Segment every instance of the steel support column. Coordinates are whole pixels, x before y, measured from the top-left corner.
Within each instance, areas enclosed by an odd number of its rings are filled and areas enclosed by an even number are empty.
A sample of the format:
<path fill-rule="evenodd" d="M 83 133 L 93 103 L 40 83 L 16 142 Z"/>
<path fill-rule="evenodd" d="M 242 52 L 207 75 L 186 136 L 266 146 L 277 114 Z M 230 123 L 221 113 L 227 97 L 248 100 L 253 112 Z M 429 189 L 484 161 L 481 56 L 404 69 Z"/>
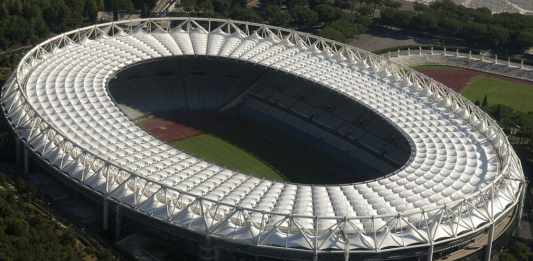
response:
<path fill-rule="evenodd" d="M 495 226 L 494 222 L 493 222 L 490 227 L 488 233 L 489 233 L 488 236 L 487 244 L 485 254 L 485 261 L 490 261 L 491 259 L 492 246 L 494 235 Z"/>
<path fill-rule="evenodd" d="M 427 261 L 432 261 L 433 259 L 434 246 L 432 244 L 428 249 L 427 257 Z"/>
<path fill-rule="evenodd" d="M 102 219 L 102 230 L 104 231 L 108 231 L 109 227 L 109 202 L 104 196 L 103 200 L 103 204 Z"/>
<path fill-rule="evenodd" d="M 23 162 L 23 175 L 26 176 L 29 174 L 29 161 L 28 148 L 25 146 L 24 145 L 22 149 L 23 155 L 22 154 Z"/>
<path fill-rule="evenodd" d="M 519 207 L 518 212 L 517 228 L 520 229 L 521 222 L 523 213 L 524 203 L 526 195 L 527 190 L 527 184 L 528 183 L 524 182 L 522 184 L 522 190 L 520 194 L 520 202 L 518 206 Z"/>
<path fill-rule="evenodd" d="M 116 204 L 115 209 L 115 223 L 114 236 L 114 240 L 117 241 L 120 239 L 121 227 L 121 220 L 120 209 L 120 205 L 118 204 Z"/>
<path fill-rule="evenodd" d="M 18 167 L 22 165 L 22 145 L 23 147 L 22 141 L 19 141 L 17 136 L 15 135 L 14 134 L 15 146 L 15 160 L 16 164 Z"/>

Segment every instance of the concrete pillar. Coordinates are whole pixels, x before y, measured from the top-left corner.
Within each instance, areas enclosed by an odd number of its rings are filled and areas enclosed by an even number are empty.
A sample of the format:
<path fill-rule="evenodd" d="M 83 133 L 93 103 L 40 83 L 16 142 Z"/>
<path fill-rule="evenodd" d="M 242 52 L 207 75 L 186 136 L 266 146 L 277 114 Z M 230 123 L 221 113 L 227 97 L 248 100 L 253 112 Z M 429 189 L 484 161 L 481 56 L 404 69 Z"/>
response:
<path fill-rule="evenodd" d="M 114 240 L 116 241 L 120 240 L 121 226 L 121 222 L 120 205 L 118 204 L 116 204 L 115 209 L 115 223 Z"/>
<path fill-rule="evenodd" d="M 443 55 L 446 56 L 447 54 L 447 50 L 445 46 L 443 50 Z"/>
<path fill-rule="evenodd" d="M 510 57 L 508 57 L 507 62 L 507 66 L 510 67 L 511 67 L 511 61 Z"/>
<path fill-rule="evenodd" d="M 480 61 L 483 62 L 484 62 L 484 55 L 480 53 Z"/>
<path fill-rule="evenodd" d="M 472 58 L 472 52 L 473 51 L 469 50 L 468 59 L 471 60 Z"/>
<path fill-rule="evenodd" d="M 23 175 L 26 176 L 29 174 L 29 166 L 30 168 L 29 161 L 28 148 L 25 146 L 24 145 L 22 150 L 23 152 L 22 158 L 23 156 Z"/>
<path fill-rule="evenodd" d="M 398 47 L 397 52 L 397 57 L 399 57 L 401 55 L 400 50 Z"/>
<path fill-rule="evenodd" d="M 498 64 L 498 56 L 496 53 L 495 58 L 495 62 L 493 63 Z"/>
<path fill-rule="evenodd" d="M 408 48 L 408 56 L 411 56 L 411 48 Z"/>
<path fill-rule="evenodd" d="M 524 69 L 524 61 L 522 58 L 521 62 L 520 69 Z"/>
<path fill-rule="evenodd" d="M 428 249 L 427 257 L 427 261 L 432 261 L 433 259 L 434 246 L 432 244 Z"/>
<path fill-rule="evenodd" d="M 457 57 L 461 56 L 459 54 L 459 50 L 457 47 L 456 52 L 456 57 Z"/>
<path fill-rule="evenodd" d="M 434 55 L 434 47 L 432 46 L 430 51 L 431 55 Z"/>
<path fill-rule="evenodd" d="M 108 199 L 104 197 L 103 199 L 103 203 L 102 220 L 102 230 L 104 231 L 108 231 L 109 227 L 109 201 Z"/>
<path fill-rule="evenodd" d="M 15 146 L 16 146 L 15 150 L 16 165 L 20 167 L 21 166 L 23 165 L 22 160 L 22 145 L 23 147 L 22 141 L 19 141 L 17 136 L 15 135 L 14 134 Z"/>
<path fill-rule="evenodd" d="M 491 260 L 492 244 L 493 243 L 495 226 L 493 222 L 490 227 L 489 227 L 487 244 L 485 254 L 485 261 L 489 261 Z"/>
<path fill-rule="evenodd" d="M 423 47 L 419 46 L 419 56 L 422 56 L 422 48 Z"/>

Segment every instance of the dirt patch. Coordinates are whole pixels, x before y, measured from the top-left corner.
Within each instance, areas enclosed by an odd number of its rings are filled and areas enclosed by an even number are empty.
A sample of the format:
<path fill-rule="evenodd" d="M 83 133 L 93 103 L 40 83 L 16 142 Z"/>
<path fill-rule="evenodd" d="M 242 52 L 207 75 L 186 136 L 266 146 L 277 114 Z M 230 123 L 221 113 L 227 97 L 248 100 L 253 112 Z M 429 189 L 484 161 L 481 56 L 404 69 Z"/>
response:
<path fill-rule="evenodd" d="M 168 120 L 157 118 L 149 118 L 144 120 L 140 123 L 143 128 L 149 133 L 161 140 L 167 142 L 180 140 L 184 139 L 201 134 L 202 132 L 196 129 L 186 126 L 175 121 Z"/>
<path fill-rule="evenodd" d="M 457 68 L 445 67 L 447 68 L 432 68 L 422 69 L 419 71 L 442 83 L 457 92 L 462 92 L 468 85 L 473 78 L 477 76 L 483 74 L 479 72 L 472 70 Z"/>

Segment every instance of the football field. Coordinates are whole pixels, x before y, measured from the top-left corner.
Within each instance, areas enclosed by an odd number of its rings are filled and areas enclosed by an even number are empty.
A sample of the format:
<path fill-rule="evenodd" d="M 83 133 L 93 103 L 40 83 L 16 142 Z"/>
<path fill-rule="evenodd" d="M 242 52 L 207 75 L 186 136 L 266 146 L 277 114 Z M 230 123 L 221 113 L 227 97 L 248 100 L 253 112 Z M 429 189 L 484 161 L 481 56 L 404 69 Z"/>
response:
<path fill-rule="evenodd" d="M 316 145 L 305 142 L 279 131 L 276 127 L 265 125 L 260 125 L 239 118 L 217 113 L 171 113 L 167 115 L 152 115 L 136 121 L 138 125 L 153 136 L 183 152 L 204 160 L 244 174 L 276 181 L 286 181 L 311 184 L 334 183 L 345 183 L 357 181 L 361 178 L 349 171 L 351 167 L 337 161 L 336 156 L 317 149 Z"/>
<path fill-rule="evenodd" d="M 279 181 L 286 180 L 280 173 L 267 163 L 261 160 L 251 153 L 239 147 L 211 134 L 202 134 L 191 137 L 175 141 L 170 143 L 176 148 L 182 151 L 229 169 L 236 170 L 256 177 Z"/>

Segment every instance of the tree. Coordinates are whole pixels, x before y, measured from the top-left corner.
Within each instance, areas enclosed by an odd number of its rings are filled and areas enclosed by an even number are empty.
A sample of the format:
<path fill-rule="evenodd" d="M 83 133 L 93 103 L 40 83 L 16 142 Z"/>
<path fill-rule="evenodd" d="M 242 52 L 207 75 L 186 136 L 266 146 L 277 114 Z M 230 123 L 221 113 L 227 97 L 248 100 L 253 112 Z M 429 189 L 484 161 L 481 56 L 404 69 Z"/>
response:
<path fill-rule="evenodd" d="M 212 1 L 210 0 L 198 0 L 196 3 L 196 5 L 197 9 L 201 11 L 202 13 L 206 13 L 210 14 L 214 12 L 214 6 Z"/>
<path fill-rule="evenodd" d="M 522 31 L 517 33 L 516 40 L 516 44 L 517 44 L 519 49 L 524 49 L 533 47 L 533 30 L 529 30 L 531 31 Z"/>
<path fill-rule="evenodd" d="M 529 249 L 527 245 L 521 242 L 517 241 L 513 241 L 510 247 L 510 250 L 513 255 L 519 260 L 528 260 L 531 255 L 532 257 L 532 254 Z"/>
<path fill-rule="evenodd" d="M 518 259 L 516 259 L 513 255 L 506 251 L 504 252 L 499 256 L 499 260 L 504 261 L 518 261 Z"/>
<path fill-rule="evenodd" d="M 96 0 L 96 4 L 97 10 L 104 10 L 104 1 L 102 0 Z M 140 0 L 141 2 L 143 1 L 141 0 Z"/>
<path fill-rule="evenodd" d="M 9 13 L 5 3 L 1 3 L 0 6 L 0 17 L 5 17 L 9 15 Z"/>
<path fill-rule="evenodd" d="M 32 34 L 32 38 L 31 41 L 34 42 L 44 38 L 50 33 L 45 21 L 44 20 L 41 14 L 40 13 L 34 17 L 31 21 Z"/>
<path fill-rule="evenodd" d="M 287 26 L 292 22 L 292 18 L 288 12 L 289 11 L 283 10 L 278 6 L 274 5 L 271 5 L 265 8 L 265 16 L 268 20 L 270 24 L 278 26 Z"/>
<path fill-rule="evenodd" d="M 91 22 L 95 22 L 97 17 L 97 4 L 95 0 L 85 0 L 84 11 L 84 17 L 85 17 Z"/>
<path fill-rule="evenodd" d="M 481 104 L 482 109 L 483 108 L 487 108 L 488 104 L 487 95 L 485 95 Z"/>
<path fill-rule="evenodd" d="M 191 11 L 195 10 L 196 1 L 194 0 L 182 0 L 181 3 L 181 5 L 184 9 L 185 10 L 190 12 Z"/>
<path fill-rule="evenodd" d="M 43 10 L 43 17 L 51 31 L 59 32 L 64 31 L 65 26 L 65 22 L 66 16 L 69 11 L 64 1 L 62 0 L 51 0 L 49 5 Z"/>
<path fill-rule="evenodd" d="M 392 9 L 388 8 L 383 10 L 381 14 L 380 22 L 383 24 L 397 27 L 408 28 L 410 27 L 412 18 L 414 16 L 412 12 Z"/>
<path fill-rule="evenodd" d="M 401 7 L 402 4 L 398 1 L 392 0 L 384 0 L 383 3 L 383 4 L 385 7 L 397 9 Z"/>
<path fill-rule="evenodd" d="M 416 15 L 411 19 L 410 23 L 412 28 L 414 28 L 418 29 L 422 31 L 432 31 L 437 29 L 438 27 L 438 21 L 435 15 L 430 13 L 424 12 Z"/>
<path fill-rule="evenodd" d="M 444 17 L 440 19 L 439 20 L 439 25 L 438 27 L 442 33 L 443 32 L 450 34 L 454 36 L 456 35 L 463 30 L 463 27 L 461 22 L 454 18 Z"/>
<path fill-rule="evenodd" d="M 461 37 L 472 43 L 476 43 L 479 44 L 484 38 L 487 32 L 487 27 L 486 25 L 474 22 L 468 22 L 464 24 L 463 32 L 462 30 L 461 35 Z"/>
<path fill-rule="evenodd" d="M 5 232 L 8 235 L 16 236 L 21 237 L 27 234 L 29 229 L 28 225 L 24 220 L 16 218 L 11 218 L 6 221 L 6 225 Z"/>
<path fill-rule="evenodd" d="M 232 9 L 232 1 L 230 0 L 214 0 L 216 1 L 212 1 L 213 9 L 214 13 L 219 14 L 224 16 L 228 16 L 229 13 Z"/>
<path fill-rule="evenodd" d="M 261 5 L 259 5 L 263 8 L 265 8 L 269 6 L 276 6 L 280 7 L 285 4 L 286 1 L 284 0 L 262 0 L 260 1 Z"/>
<path fill-rule="evenodd" d="M 314 11 L 307 7 L 301 6 L 295 6 L 292 11 L 292 15 L 294 18 L 297 25 L 297 26 L 305 28 L 309 28 L 315 25 L 318 21 L 318 14 Z"/>
<path fill-rule="evenodd" d="M 326 4 L 318 4 L 320 5 L 315 6 L 314 11 L 316 11 L 318 15 L 320 22 L 327 23 L 328 23 L 337 19 L 342 15 L 342 10 L 333 6 Z"/>
<path fill-rule="evenodd" d="M 132 12 L 134 9 L 133 2 L 130 0 L 113 0 L 112 3 L 112 10 L 115 11 L 123 11 Z"/>
<path fill-rule="evenodd" d="M 237 7 L 232 9 L 230 13 L 230 17 L 237 20 L 252 21 L 258 22 L 261 21 L 261 17 L 253 10 L 248 8 L 243 8 Z"/>
<path fill-rule="evenodd" d="M 497 104 L 493 115 L 497 122 L 500 122 L 501 120 L 502 115 L 500 114 L 502 114 L 501 109 L 501 105 L 499 104 Z"/>
<path fill-rule="evenodd" d="M 335 0 L 334 2 L 334 6 L 335 6 L 342 9 L 348 9 L 355 8 L 355 6 L 358 2 L 359 4 L 359 0 Z"/>
<path fill-rule="evenodd" d="M 505 45 L 509 39 L 510 35 L 509 31 L 505 28 L 501 26 L 497 25 L 492 25 L 490 26 L 489 26 L 485 37 L 491 48 L 492 47 L 499 47 Z"/>
<path fill-rule="evenodd" d="M 334 27 L 330 26 L 326 26 L 320 31 L 320 35 L 323 37 L 341 42 L 345 42 L 346 40 L 346 38 L 343 33 L 335 29 Z"/>
<path fill-rule="evenodd" d="M 309 2 L 306 0 L 289 0 L 285 3 L 287 3 L 288 8 L 292 10 L 293 9 L 297 7 L 307 7 L 309 6 Z"/>

